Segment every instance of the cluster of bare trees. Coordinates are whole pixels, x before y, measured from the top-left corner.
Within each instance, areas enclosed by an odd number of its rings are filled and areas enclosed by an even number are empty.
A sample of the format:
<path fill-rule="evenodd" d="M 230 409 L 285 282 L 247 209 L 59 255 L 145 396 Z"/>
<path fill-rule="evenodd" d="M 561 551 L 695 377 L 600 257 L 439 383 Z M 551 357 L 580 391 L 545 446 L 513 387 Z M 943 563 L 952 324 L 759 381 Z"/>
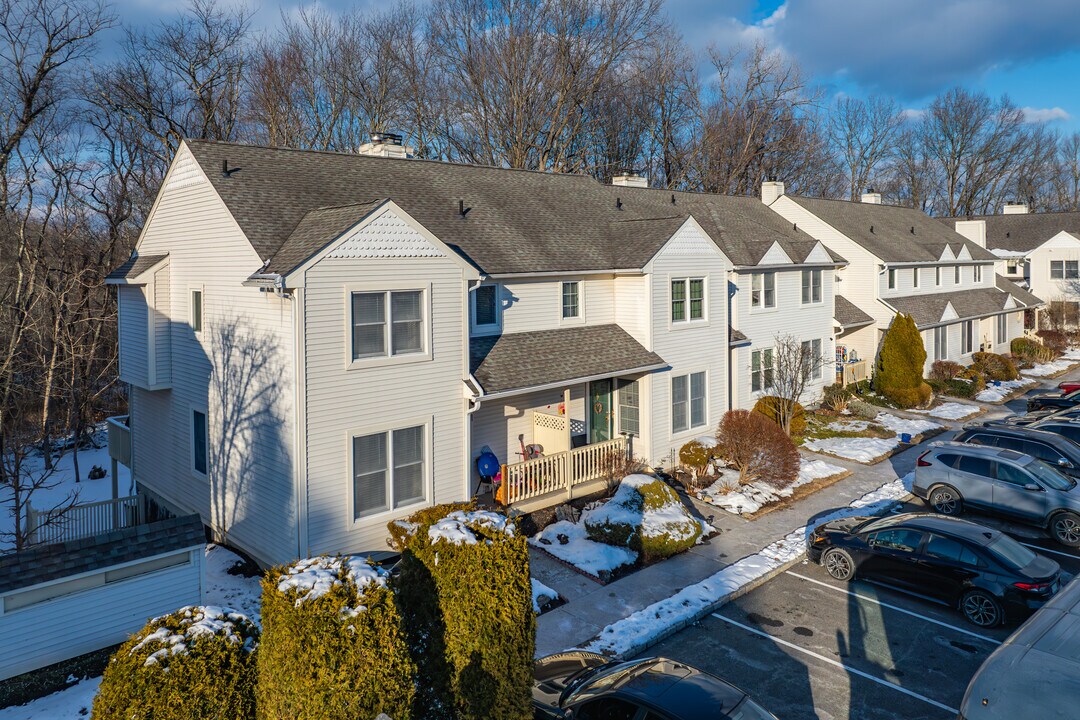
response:
<path fill-rule="evenodd" d="M 0 0 L 0 458 L 0 485 L 12 483 L 17 448 L 45 444 L 50 436 L 83 430 L 113 400 L 116 369 L 115 309 L 102 277 L 129 254 L 172 155 L 185 137 L 355 152 L 375 129 L 401 132 L 420 157 L 592 175 L 601 180 L 631 170 L 647 175 L 655 186 L 736 194 L 755 193 L 764 177 L 783 179 L 794 193 L 853 198 L 871 185 L 891 200 L 941 214 L 990 213 L 1008 198 L 1031 199 L 1039 209 L 1080 209 L 1080 135 L 1061 137 L 1007 101 L 957 89 L 944 93 L 922 112 L 906 112 L 891 98 L 827 100 L 792 60 L 761 46 L 692 52 L 665 18 L 663 0 L 438 0 L 335 13 L 316 3 L 283 17 L 275 30 L 255 32 L 246 11 L 217 0 L 195 0 L 180 14 L 152 27 L 124 28 L 104 0 Z M 105 29 L 123 36 L 118 47 L 100 48 Z"/>

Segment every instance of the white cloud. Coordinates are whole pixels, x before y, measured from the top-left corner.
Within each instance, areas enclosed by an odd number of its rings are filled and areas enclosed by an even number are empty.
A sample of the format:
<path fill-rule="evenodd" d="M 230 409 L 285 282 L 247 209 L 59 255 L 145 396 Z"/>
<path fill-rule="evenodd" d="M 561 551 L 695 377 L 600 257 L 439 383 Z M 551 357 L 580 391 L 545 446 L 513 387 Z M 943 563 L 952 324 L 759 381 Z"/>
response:
<path fill-rule="evenodd" d="M 1070 120 L 1072 116 L 1065 110 L 1059 107 L 1047 108 L 1022 107 L 1022 111 L 1026 122 L 1032 123 L 1062 121 L 1066 121 Z"/>
<path fill-rule="evenodd" d="M 904 119 L 912 121 L 922 119 L 926 114 L 926 108 L 904 108 L 900 114 Z"/>

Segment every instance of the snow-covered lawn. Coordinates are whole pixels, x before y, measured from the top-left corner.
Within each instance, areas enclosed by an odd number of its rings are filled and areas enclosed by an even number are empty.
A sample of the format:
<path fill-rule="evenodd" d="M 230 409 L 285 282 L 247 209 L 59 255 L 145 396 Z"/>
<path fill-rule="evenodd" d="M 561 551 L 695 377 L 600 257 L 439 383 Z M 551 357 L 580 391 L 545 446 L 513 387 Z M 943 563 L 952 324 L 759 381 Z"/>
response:
<path fill-rule="evenodd" d="M 909 433 L 912 437 L 943 428 L 941 424 L 927 420 L 907 419 L 888 413 L 879 413 L 874 422 L 888 430 L 897 433 L 895 437 L 886 438 L 868 437 L 843 437 L 811 438 L 804 441 L 803 446 L 810 450 L 866 464 L 872 464 L 890 453 L 901 444 L 900 437 L 901 433 Z M 829 426 L 834 429 L 838 423 L 834 423 Z"/>
<path fill-rule="evenodd" d="M 912 410 L 911 412 L 926 414 L 931 417 L 948 420 L 964 420 L 981 412 L 981 408 L 968 404 L 956 402 L 947 402 L 934 408 L 927 410 Z"/>
<path fill-rule="evenodd" d="M 80 481 L 76 481 L 74 469 L 74 453 L 68 449 L 54 464 L 54 470 L 45 482 L 52 487 L 35 491 L 30 499 L 31 506 L 41 509 L 48 509 L 66 502 L 75 496 L 80 504 L 111 499 L 111 481 L 108 475 L 110 464 L 106 442 L 106 431 L 102 429 L 93 435 L 94 443 L 100 447 L 79 449 L 78 454 Z M 0 487 L 0 536 L 5 536 L 14 531 L 13 498 L 10 487 Z M 124 465 L 118 465 L 118 491 L 122 497 L 130 494 L 130 472 Z M 26 459 L 26 469 L 36 477 L 44 471 L 44 458 L 36 453 Z M 106 470 L 106 477 L 90 481 L 86 476 L 96 464 Z M 3 538 L 0 542 L 0 552 L 9 551 L 14 545 L 8 540 Z"/>
<path fill-rule="evenodd" d="M 689 622 L 699 617 L 739 588 L 798 558 L 805 551 L 805 543 L 809 527 L 805 526 L 797 529 L 753 555 L 744 558 L 709 577 L 606 627 L 586 649 L 607 654 L 624 655 L 638 651 L 672 628 Z M 848 507 L 817 518 L 819 524 L 830 520 L 857 515 L 872 515 L 884 512 L 910 491 L 913 473 L 886 484 L 856 500 Z"/>
<path fill-rule="evenodd" d="M 1001 381 L 999 385 L 989 385 L 975 396 L 975 400 L 983 402 L 1000 402 L 1013 393 L 1020 389 L 1028 387 L 1036 384 L 1034 380 L 1021 378 L 1021 379 L 1010 381 Z"/>
<path fill-rule="evenodd" d="M 922 434 L 943 428 L 941 424 L 926 420 L 912 419 L 907 419 L 887 413 L 880 413 L 876 419 L 877 423 L 898 434 L 907 433 L 913 436 Z"/>
<path fill-rule="evenodd" d="M 1035 365 L 1034 367 L 1020 370 L 1021 375 L 1029 377 L 1045 377 L 1058 374 L 1067 370 L 1080 361 L 1080 358 L 1071 358 L 1064 356 L 1061 358 L 1052 362 Z"/>
<path fill-rule="evenodd" d="M 795 489 L 814 481 L 845 473 L 846 469 L 820 460 L 812 460 L 801 458 L 800 470 L 794 483 L 788 487 L 778 490 L 763 482 L 756 482 L 728 491 L 737 480 L 737 472 L 727 471 L 732 477 L 722 475 L 717 482 L 696 494 L 702 501 L 736 514 L 751 515 L 767 505 L 792 495 Z"/>
<path fill-rule="evenodd" d="M 634 564 L 637 559 L 637 553 L 630 549 L 596 542 L 588 539 L 584 522 L 559 521 L 548 526 L 531 538 L 528 542 L 588 574 L 598 578 L 604 573 L 610 573 L 624 566 Z M 563 543 L 559 538 L 560 534 L 567 541 Z"/>

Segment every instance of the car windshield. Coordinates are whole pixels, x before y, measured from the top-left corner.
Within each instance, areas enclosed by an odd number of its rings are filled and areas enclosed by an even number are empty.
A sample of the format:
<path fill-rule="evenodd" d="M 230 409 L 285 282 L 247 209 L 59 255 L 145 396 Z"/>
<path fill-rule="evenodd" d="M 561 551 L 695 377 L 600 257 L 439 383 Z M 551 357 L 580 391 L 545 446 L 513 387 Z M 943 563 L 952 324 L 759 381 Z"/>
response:
<path fill-rule="evenodd" d="M 1004 534 L 1000 534 L 996 539 L 992 541 L 986 546 L 988 551 L 1000 562 L 1012 569 L 1021 569 L 1028 566 L 1037 557 L 1034 552 Z"/>
<path fill-rule="evenodd" d="M 732 720 L 776 720 L 775 716 L 770 713 L 756 703 L 747 696 L 728 716 Z"/>
<path fill-rule="evenodd" d="M 1025 468 L 1030 472 L 1043 484 L 1050 489 L 1059 490 L 1068 490 L 1076 486 L 1076 482 L 1063 474 L 1053 467 L 1040 460 L 1034 460 Z"/>
<path fill-rule="evenodd" d="M 887 516 L 879 518 L 873 518 L 852 529 L 858 532 L 870 532 L 886 528 L 891 527 L 897 523 L 897 518 Z"/>

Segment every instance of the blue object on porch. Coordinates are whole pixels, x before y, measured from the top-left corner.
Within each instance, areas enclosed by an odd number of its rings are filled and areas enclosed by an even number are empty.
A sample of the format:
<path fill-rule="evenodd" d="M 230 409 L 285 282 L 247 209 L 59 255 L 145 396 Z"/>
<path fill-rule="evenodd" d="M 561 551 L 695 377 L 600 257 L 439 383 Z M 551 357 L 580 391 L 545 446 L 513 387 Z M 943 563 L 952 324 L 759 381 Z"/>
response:
<path fill-rule="evenodd" d="M 901 433 L 900 438 L 902 443 L 911 443 L 911 433 Z"/>
<path fill-rule="evenodd" d="M 495 454 L 485 447 L 476 459 L 476 465 L 478 473 L 481 477 L 487 479 L 492 478 L 499 474 L 500 470 L 500 464 Z"/>

